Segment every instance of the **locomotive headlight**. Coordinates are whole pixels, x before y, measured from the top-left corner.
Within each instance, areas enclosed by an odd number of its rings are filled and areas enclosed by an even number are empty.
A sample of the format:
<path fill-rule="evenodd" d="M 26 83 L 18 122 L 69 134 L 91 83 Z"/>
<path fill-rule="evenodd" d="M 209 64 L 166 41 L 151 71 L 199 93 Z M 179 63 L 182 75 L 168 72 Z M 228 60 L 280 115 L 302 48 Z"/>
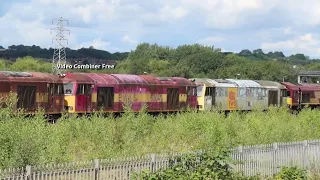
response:
<path fill-rule="evenodd" d="M 65 109 L 68 110 L 73 110 L 73 107 L 71 106 L 65 106 Z"/>

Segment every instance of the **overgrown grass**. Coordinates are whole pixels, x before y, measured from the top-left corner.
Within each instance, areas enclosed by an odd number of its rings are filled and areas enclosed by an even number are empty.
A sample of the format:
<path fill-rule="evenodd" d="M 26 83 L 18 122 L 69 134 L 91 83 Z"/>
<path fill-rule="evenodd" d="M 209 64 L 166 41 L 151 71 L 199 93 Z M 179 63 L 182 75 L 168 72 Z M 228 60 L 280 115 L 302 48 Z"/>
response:
<path fill-rule="evenodd" d="M 171 115 L 166 117 L 160 116 L 156 118 L 145 113 L 141 113 L 136 116 L 132 113 L 128 111 L 121 117 L 116 119 L 112 117 L 107 118 L 100 116 L 98 112 L 91 118 L 84 117 L 80 118 L 74 117 L 62 117 L 57 124 L 48 124 L 41 114 L 32 118 L 24 118 L 18 115 L 13 117 L 8 115 L 11 111 L 7 109 L 0 109 L 0 168 L 15 167 L 21 167 L 28 164 L 33 165 L 37 164 L 75 161 L 99 158 L 107 158 L 119 156 L 130 156 L 143 155 L 149 153 L 178 152 L 201 149 L 214 149 L 218 147 L 227 147 L 241 145 L 249 145 L 279 142 L 296 141 L 308 139 L 320 139 L 320 111 L 303 110 L 298 116 L 290 115 L 286 109 L 271 108 L 269 112 L 261 112 L 257 111 L 245 114 L 233 113 L 226 117 L 216 112 L 204 112 L 196 113 L 192 111 L 176 115 Z"/>

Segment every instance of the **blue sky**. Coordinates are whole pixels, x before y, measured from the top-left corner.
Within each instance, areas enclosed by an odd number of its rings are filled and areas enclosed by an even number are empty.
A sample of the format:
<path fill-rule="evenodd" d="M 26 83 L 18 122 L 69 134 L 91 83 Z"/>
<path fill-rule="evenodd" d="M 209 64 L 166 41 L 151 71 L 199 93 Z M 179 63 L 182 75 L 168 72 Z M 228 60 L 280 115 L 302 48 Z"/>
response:
<path fill-rule="evenodd" d="M 6 47 L 13 44 L 36 45 L 47 48 L 52 46 L 52 38 L 54 34 L 50 34 L 49 28 L 53 28 L 52 20 L 61 17 L 69 20 L 69 27 L 66 27 L 72 32 L 68 36 L 70 48 L 77 48 L 93 46 L 97 49 L 103 49 L 111 52 L 122 51 L 129 51 L 135 48 L 139 43 L 146 42 L 175 47 L 179 45 L 198 43 L 217 47 L 225 51 L 240 52 L 243 48 L 252 50 L 260 48 L 265 52 L 274 51 L 282 51 L 287 55 L 298 53 L 303 53 L 313 58 L 320 58 L 320 0 L 303 1 L 299 0 L 147 0 L 43 0 L 3 0 L 0 9 L 0 45 Z"/>

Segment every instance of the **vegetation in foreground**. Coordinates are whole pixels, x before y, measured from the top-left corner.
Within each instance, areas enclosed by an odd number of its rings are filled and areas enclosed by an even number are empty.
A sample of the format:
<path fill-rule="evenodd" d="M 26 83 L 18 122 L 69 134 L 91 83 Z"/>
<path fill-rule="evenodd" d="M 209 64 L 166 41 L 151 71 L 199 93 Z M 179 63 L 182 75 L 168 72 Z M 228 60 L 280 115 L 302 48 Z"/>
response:
<path fill-rule="evenodd" d="M 232 171 L 231 163 L 233 164 L 228 152 L 226 151 L 217 151 L 215 152 L 209 152 L 202 154 L 190 154 L 180 157 L 173 157 L 170 161 L 168 168 L 159 170 L 153 173 L 149 171 L 144 171 L 141 173 L 136 173 L 133 179 L 153 180 L 158 179 L 201 179 L 242 180 L 262 180 L 260 179 L 269 180 L 305 180 L 309 178 L 314 179 L 318 178 L 317 174 L 309 174 L 308 176 L 306 171 L 297 167 L 282 167 L 279 173 L 274 175 L 270 177 L 264 177 L 260 175 L 257 175 L 249 177 L 245 176 L 240 172 L 236 172 Z"/>
<path fill-rule="evenodd" d="M 25 118 L 16 113 L 13 117 L 9 109 L 0 109 L 0 168 L 17 167 L 47 163 L 53 163 L 117 157 L 143 155 L 151 153 L 178 152 L 194 151 L 200 149 L 213 149 L 221 147 L 229 147 L 241 145 L 248 145 L 316 139 L 320 139 L 320 111 L 306 109 L 297 116 L 290 115 L 285 109 L 272 108 L 269 112 L 254 112 L 245 114 L 233 113 L 226 117 L 216 112 L 204 112 L 196 113 L 192 111 L 166 117 L 161 116 L 155 117 L 149 115 L 143 111 L 137 115 L 127 111 L 122 117 L 115 119 L 111 117 L 101 117 L 98 112 L 90 118 L 84 117 L 63 117 L 55 124 L 48 124 L 41 114 L 31 118 Z"/>

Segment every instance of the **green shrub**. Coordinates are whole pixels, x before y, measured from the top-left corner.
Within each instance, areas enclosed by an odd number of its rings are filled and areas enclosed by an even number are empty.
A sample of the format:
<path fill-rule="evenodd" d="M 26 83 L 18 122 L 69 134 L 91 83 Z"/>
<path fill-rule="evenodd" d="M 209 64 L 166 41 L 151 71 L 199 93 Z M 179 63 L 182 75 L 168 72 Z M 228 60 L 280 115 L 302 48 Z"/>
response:
<path fill-rule="evenodd" d="M 152 153 L 185 152 L 203 149 L 211 149 L 228 148 L 240 145 L 251 145 L 278 142 L 298 141 L 308 139 L 320 139 L 320 123 L 319 119 L 320 111 L 303 110 L 298 116 L 291 115 L 284 109 L 278 109 L 274 108 L 267 112 L 256 111 L 244 114 L 238 113 L 231 113 L 227 117 L 217 112 L 197 112 L 191 111 L 165 116 L 161 115 L 156 117 L 149 115 L 143 111 L 137 114 L 133 113 L 128 110 L 118 119 L 111 116 L 104 117 L 98 111 L 90 117 L 63 116 L 56 124 L 47 124 L 41 112 L 34 117 L 26 118 L 17 112 L 13 114 L 10 108 L 0 109 L 0 168 L 21 167 L 27 164 L 36 164 L 64 162 L 127 156 L 139 156 Z"/>
<path fill-rule="evenodd" d="M 281 171 L 276 175 L 276 180 L 305 180 L 307 179 L 307 175 L 306 171 L 297 167 L 282 167 Z"/>
<path fill-rule="evenodd" d="M 180 157 L 178 156 L 173 158 L 169 160 L 170 162 L 169 167 L 163 170 L 160 170 L 154 173 L 149 172 L 144 170 L 141 175 L 137 174 L 133 179 L 229 179 L 233 177 L 233 173 L 231 172 L 231 168 L 228 163 L 228 156 L 226 152 L 222 152 L 221 154 L 206 153 L 198 155 L 194 154 L 188 154 Z"/>

